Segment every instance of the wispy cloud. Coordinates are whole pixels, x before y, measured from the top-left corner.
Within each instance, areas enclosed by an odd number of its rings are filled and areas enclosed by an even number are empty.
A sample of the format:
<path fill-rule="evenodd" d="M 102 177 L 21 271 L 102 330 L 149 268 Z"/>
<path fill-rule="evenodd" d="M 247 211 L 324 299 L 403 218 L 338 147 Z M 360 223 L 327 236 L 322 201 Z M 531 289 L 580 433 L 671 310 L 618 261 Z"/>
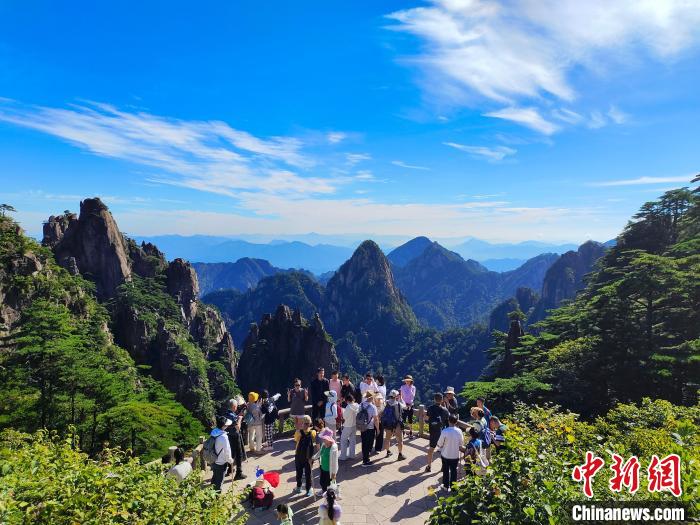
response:
<path fill-rule="evenodd" d="M 542 117 L 537 109 L 533 107 L 527 107 L 523 108 L 515 107 L 509 107 L 487 113 L 486 112 L 485 116 L 512 121 L 540 132 L 546 135 L 550 135 L 559 130 L 558 126 Z"/>
<path fill-rule="evenodd" d="M 641 185 L 658 184 L 673 183 L 677 182 L 684 183 L 690 183 L 692 176 L 688 175 L 676 176 L 658 177 L 644 176 L 632 179 L 615 180 L 589 183 L 592 186 L 600 186 L 604 187 L 615 186 L 622 186 Z"/>
<path fill-rule="evenodd" d="M 144 112 L 126 112 L 108 104 L 90 103 L 63 108 L 24 105 L 5 100 L 0 106 L 0 120 L 46 133 L 65 140 L 96 155 L 127 161 L 156 169 L 146 177 L 147 181 L 184 187 L 236 197 L 241 190 L 297 195 L 334 193 L 341 182 L 340 178 L 308 176 L 298 173 L 314 166 L 315 160 L 302 153 L 303 143 L 296 137 L 278 137 L 260 138 L 220 121 L 187 121 L 154 115 Z"/>
<path fill-rule="evenodd" d="M 594 71 L 598 77 L 614 74 L 616 64 L 630 64 L 629 56 L 635 55 L 663 62 L 670 60 L 686 49 L 697 44 L 699 39 L 700 3 L 688 1 L 659 1 L 619 0 L 615 2 L 600 0 L 429 0 L 428 5 L 396 11 L 387 17 L 394 22 L 389 28 L 415 35 L 424 43 L 420 55 L 410 62 L 423 70 L 423 84 L 428 94 L 442 104 L 475 106 L 482 103 L 499 104 L 507 108 L 525 105 L 537 105 L 542 112 L 553 101 L 573 103 L 579 95 L 571 71 Z M 556 131 L 551 126 L 531 125 L 531 120 L 515 121 L 547 134 Z M 616 124 L 625 121 L 614 111 L 607 116 Z M 593 118 L 592 124 L 600 123 L 600 119 Z"/>
<path fill-rule="evenodd" d="M 408 169 L 417 170 L 422 170 L 426 171 L 430 170 L 430 168 L 422 166 L 414 165 L 409 164 L 399 160 L 394 160 L 390 163 L 396 166 Z"/>
<path fill-rule="evenodd" d="M 337 144 L 343 141 L 348 138 L 348 134 L 344 132 L 334 131 L 335 132 L 331 132 L 327 133 L 326 137 L 329 143 L 333 144 Z"/>
<path fill-rule="evenodd" d="M 367 153 L 348 153 L 344 156 L 346 156 L 346 162 L 349 166 L 353 166 L 358 163 L 365 161 L 371 160 L 372 156 Z"/>
<path fill-rule="evenodd" d="M 494 162 L 499 162 L 507 157 L 515 154 L 518 150 L 504 146 L 495 146 L 493 147 L 465 145 L 452 142 L 443 142 L 444 145 L 466 152 L 476 157 L 485 159 Z"/>

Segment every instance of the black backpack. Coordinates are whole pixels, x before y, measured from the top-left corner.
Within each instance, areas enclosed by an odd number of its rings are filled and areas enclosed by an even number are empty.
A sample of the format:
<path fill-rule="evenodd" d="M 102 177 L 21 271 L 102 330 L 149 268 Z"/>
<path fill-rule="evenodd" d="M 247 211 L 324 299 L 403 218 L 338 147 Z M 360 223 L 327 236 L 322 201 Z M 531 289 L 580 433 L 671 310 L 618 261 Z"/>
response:
<path fill-rule="evenodd" d="M 274 424 L 278 417 L 278 409 L 275 403 L 271 401 L 267 401 L 263 404 L 262 409 L 264 416 L 264 423 L 267 425 Z"/>
<path fill-rule="evenodd" d="M 302 458 L 300 459 L 309 460 L 313 457 L 314 453 L 314 443 L 313 438 L 311 432 L 305 433 L 300 431 L 300 438 L 296 450 L 296 456 Z"/>

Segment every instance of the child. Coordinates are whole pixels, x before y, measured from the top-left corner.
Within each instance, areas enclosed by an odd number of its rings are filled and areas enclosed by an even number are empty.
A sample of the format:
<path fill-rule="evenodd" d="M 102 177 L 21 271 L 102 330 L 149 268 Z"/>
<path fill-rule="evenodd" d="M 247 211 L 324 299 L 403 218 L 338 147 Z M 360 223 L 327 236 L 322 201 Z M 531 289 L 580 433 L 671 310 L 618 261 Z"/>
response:
<path fill-rule="evenodd" d="M 286 504 L 279 504 L 276 508 L 277 517 L 280 521 L 280 525 L 294 525 L 292 520 L 293 516 L 293 512 L 291 508 Z"/>
<path fill-rule="evenodd" d="M 266 479 L 260 478 L 256 480 L 254 487 L 251 489 L 250 500 L 254 510 L 268 510 L 272 504 L 274 495 L 267 485 Z"/>
<path fill-rule="evenodd" d="M 318 495 L 321 496 L 326 492 L 331 482 L 335 480 L 338 470 L 338 448 L 334 438 L 334 432 L 326 430 L 321 436 L 322 442 L 320 450 L 316 455 L 320 460 L 320 482 L 321 490 Z"/>

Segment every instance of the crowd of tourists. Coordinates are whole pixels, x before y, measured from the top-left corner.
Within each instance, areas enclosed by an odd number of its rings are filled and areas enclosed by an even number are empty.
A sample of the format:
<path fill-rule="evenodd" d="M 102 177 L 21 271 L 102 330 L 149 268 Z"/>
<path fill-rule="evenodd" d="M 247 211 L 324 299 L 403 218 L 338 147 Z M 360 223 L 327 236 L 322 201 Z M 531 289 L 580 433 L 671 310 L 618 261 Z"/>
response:
<path fill-rule="evenodd" d="M 394 458 L 393 443 L 397 444 L 395 461 L 406 460 L 403 450 L 404 440 L 410 440 L 417 436 L 414 427 L 417 422 L 416 391 L 412 376 L 406 375 L 398 389 L 388 389 L 383 376 L 367 373 L 359 384 L 353 385 L 348 374 L 341 375 L 335 370 L 328 379 L 322 367 L 306 388 L 301 379 L 295 379 L 286 394 L 290 417 L 294 424 L 296 486 L 292 494 L 324 498 L 319 513 L 322 523 L 338 523 L 342 512 L 339 503 L 339 463 L 356 459 L 358 434 L 362 467 L 372 467 L 377 457 Z M 431 473 L 435 451 L 439 449 L 442 466 L 442 490 L 449 492 L 457 477 L 460 459 L 464 460 L 466 473 L 483 474 L 490 463 L 493 450 L 504 443 L 506 426 L 486 407 L 484 399 L 479 398 L 469 412 L 469 422 L 458 426 L 460 406 L 453 387 L 448 387 L 442 392 L 435 392 L 432 403 L 423 414 L 429 438 L 425 470 Z M 273 450 L 280 394 L 249 392 L 247 401 L 240 397 L 229 400 L 225 413 L 217 417 L 216 425 L 204 445 L 204 457 L 212 466 L 212 485 L 218 492 L 228 473 L 236 480 L 246 479 L 242 466 L 248 455 L 260 455 Z M 274 494 L 263 478 L 257 478 L 250 496 L 254 507 L 269 508 L 273 505 Z M 292 510 L 288 505 L 280 504 L 275 508 L 281 523 L 292 523 Z M 312 471 L 317 461 L 319 490 L 314 493 Z M 311 415 L 305 413 L 311 404 Z"/>

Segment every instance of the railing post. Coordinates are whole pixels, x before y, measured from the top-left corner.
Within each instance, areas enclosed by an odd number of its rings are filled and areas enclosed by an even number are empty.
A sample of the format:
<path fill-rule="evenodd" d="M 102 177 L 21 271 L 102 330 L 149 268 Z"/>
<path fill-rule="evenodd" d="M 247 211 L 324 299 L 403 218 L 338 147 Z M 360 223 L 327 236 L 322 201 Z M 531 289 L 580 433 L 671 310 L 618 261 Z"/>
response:
<path fill-rule="evenodd" d="M 418 408 L 418 432 L 419 438 L 425 438 L 424 426 L 425 428 L 425 414 L 426 412 L 425 407 L 422 403 Z"/>
<path fill-rule="evenodd" d="M 199 439 L 199 446 L 195 449 L 197 452 L 197 458 L 199 462 L 199 467 L 202 471 L 206 471 L 207 467 L 203 457 L 203 445 L 205 440 L 205 436 L 200 436 Z"/>

